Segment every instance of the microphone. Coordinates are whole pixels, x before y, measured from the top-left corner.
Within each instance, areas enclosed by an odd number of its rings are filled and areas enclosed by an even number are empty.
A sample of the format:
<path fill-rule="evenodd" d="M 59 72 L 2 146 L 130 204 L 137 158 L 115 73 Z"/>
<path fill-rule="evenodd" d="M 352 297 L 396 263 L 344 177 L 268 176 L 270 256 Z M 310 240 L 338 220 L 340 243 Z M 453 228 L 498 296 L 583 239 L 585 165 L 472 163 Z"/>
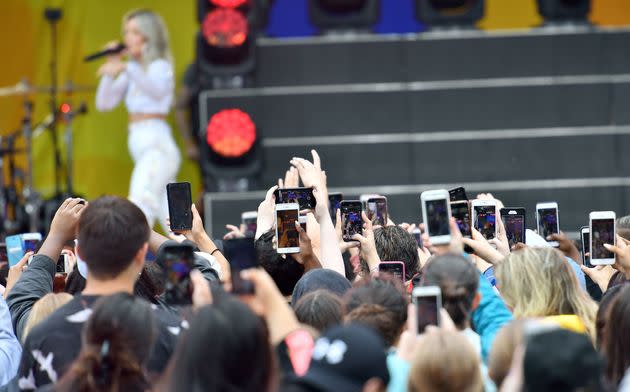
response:
<path fill-rule="evenodd" d="M 123 51 L 126 47 L 123 43 L 119 43 L 117 46 L 100 51 L 89 55 L 84 58 L 84 62 L 87 62 L 95 60 L 112 54 L 117 54 Z"/>

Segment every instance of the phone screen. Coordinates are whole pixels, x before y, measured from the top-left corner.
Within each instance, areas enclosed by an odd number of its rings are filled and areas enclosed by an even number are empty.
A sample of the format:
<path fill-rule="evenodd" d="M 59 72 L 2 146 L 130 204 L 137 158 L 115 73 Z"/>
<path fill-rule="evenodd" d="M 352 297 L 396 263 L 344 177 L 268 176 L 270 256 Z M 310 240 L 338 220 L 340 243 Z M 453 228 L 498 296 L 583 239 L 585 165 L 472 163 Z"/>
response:
<path fill-rule="evenodd" d="M 58 259 L 56 266 L 56 272 L 59 273 L 65 273 L 67 272 L 65 268 L 66 264 L 66 255 L 62 253 Z"/>
<path fill-rule="evenodd" d="M 476 206 L 474 207 L 476 218 L 476 222 L 475 229 L 481 233 L 483 237 L 489 240 L 495 237 L 496 231 L 496 206 Z"/>
<path fill-rule="evenodd" d="M 469 207 L 467 203 L 451 203 L 451 211 L 452 215 L 456 222 L 463 237 L 472 238 L 471 224 L 471 220 Z"/>
<path fill-rule="evenodd" d="M 349 204 L 343 203 L 341 205 L 341 213 L 343 236 L 344 241 L 353 241 L 352 236 L 355 234 L 363 234 L 362 227 L 363 223 L 361 213 L 362 209 L 361 206 L 361 202 L 347 203 Z"/>
<path fill-rule="evenodd" d="M 379 272 L 383 272 L 392 274 L 396 278 L 400 280 L 404 285 L 405 279 L 404 264 L 399 262 L 380 262 L 379 265 Z"/>
<path fill-rule="evenodd" d="M 591 263 L 590 262 L 590 257 L 586 255 L 586 253 L 590 253 L 590 232 L 585 230 L 582 230 L 582 252 L 583 264 L 587 267 L 592 267 Z"/>
<path fill-rule="evenodd" d="M 182 183 L 172 183 L 167 185 L 167 192 L 170 224 L 171 230 L 176 232 L 179 231 L 190 230 L 192 227 L 192 213 L 191 209 L 192 205 L 192 200 L 190 183 L 184 182 Z"/>
<path fill-rule="evenodd" d="M 431 200 L 425 201 L 428 222 L 426 223 L 428 230 L 428 236 L 442 236 L 450 234 L 448 210 L 446 199 L 439 199 L 437 200 Z"/>
<path fill-rule="evenodd" d="M 180 245 L 178 246 L 170 246 L 164 249 L 164 257 L 165 289 L 165 301 L 170 304 L 177 305 L 186 305 L 192 303 L 192 286 L 189 275 L 193 267 L 193 260 L 194 256 L 192 246 Z"/>
<path fill-rule="evenodd" d="M 245 236 L 248 237 L 253 238 L 255 235 L 257 228 L 257 220 L 256 216 L 251 218 L 247 218 L 243 219 L 243 223 L 245 227 Z"/>
<path fill-rule="evenodd" d="M 606 244 L 615 244 L 614 219 L 593 219 L 591 225 L 592 247 L 591 252 L 591 259 L 612 259 L 615 257 L 613 252 L 608 251 L 603 245 Z"/>
<path fill-rule="evenodd" d="M 24 253 L 26 253 L 30 251 L 35 252 L 36 252 L 39 246 L 41 241 L 40 240 L 32 239 L 26 239 L 23 241 L 24 245 Z"/>
<path fill-rule="evenodd" d="M 295 226 L 295 222 L 298 221 L 299 213 L 297 209 L 291 209 L 289 210 L 277 210 L 277 234 L 278 248 L 299 248 L 299 234 Z"/>
<path fill-rule="evenodd" d="M 387 200 L 384 198 L 378 198 L 374 199 L 369 199 L 367 202 L 367 211 L 368 219 L 370 219 L 375 226 L 386 226 L 388 218 L 387 204 Z"/>
<path fill-rule="evenodd" d="M 329 212 L 334 225 L 336 225 L 336 214 L 338 209 L 339 211 L 343 195 L 340 193 L 332 193 L 328 195 L 329 201 Z"/>
<path fill-rule="evenodd" d="M 513 214 L 503 215 L 503 220 L 510 249 L 517 243 L 525 243 L 525 218 L 523 215 Z"/>
<path fill-rule="evenodd" d="M 313 189 L 309 188 L 287 188 L 285 189 L 280 189 L 276 190 L 276 204 L 294 203 L 298 203 L 300 210 L 305 210 L 309 209 L 314 210 L 316 205 L 316 201 L 313 193 Z"/>
<path fill-rule="evenodd" d="M 242 279 L 239 272 L 246 269 L 255 268 L 259 266 L 259 264 L 253 238 L 239 238 L 237 239 L 225 240 L 223 243 L 224 251 L 224 255 L 229 262 L 231 267 L 232 287 L 232 292 L 239 294 L 254 294 L 254 285 L 249 281 Z"/>
<path fill-rule="evenodd" d="M 540 235 L 546 240 L 551 234 L 558 233 L 558 226 L 557 209 L 553 208 L 546 209 L 538 209 L 538 230 Z"/>
<path fill-rule="evenodd" d="M 5 279 L 8 275 L 8 271 L 9 267 L 8 262 L 8 257 L 6 245 L 5 243 L 0 243 L 0 280 Z"/>
<path fill-rule="evenodd" d="M 465 200 L 463 201 L 468 201 L 467 195 L 464 188 L 463 187 L 460 187 L 449 190 L 449 195 L 450 201 L 460 201 Z"/>
<path fill-rule="evenodd" d="M 424 333 L 426 327 L 430 325 L 438 326 L 438 298 L 434 295 L 429 296 L 416 296 L 415 299 L 417 312 L 418 334 Z"/>
<path fill-rule="evenodd" d="M 414 238 L 416 242 L 418 247 L 422 249 L 423 247 L 423 243 L 421 235 L 422 234 L 420 229 L 419 228 L 415 228 L 412 233 Z"/>

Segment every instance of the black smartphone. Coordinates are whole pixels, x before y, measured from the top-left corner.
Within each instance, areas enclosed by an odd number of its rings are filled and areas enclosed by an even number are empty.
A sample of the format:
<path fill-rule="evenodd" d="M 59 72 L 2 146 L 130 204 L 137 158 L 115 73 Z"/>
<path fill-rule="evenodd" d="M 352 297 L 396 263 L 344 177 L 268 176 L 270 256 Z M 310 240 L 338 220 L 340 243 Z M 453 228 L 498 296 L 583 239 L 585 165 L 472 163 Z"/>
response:
<path fill-rule="evenodd" d="M 190 274 L 194 265 L 194 255 L 193 246 L 186 244 L 166 245 L 163 250 L 163 271 L 165 279 L 165 289 L 164 298 L 167 303 L 173 305 L 188 305 L 192 303 L 192 294 L 193 288 L 190 278 Z"/>
<path fill-rule="evenodd" d="M 451 202 L 460 201 L 466 201 L 470 200 L 468 198 L 464 187 L 458 187 L 448 191 L 449 193 L 449 197 Z"/>
<path fill-rule="evenodd" d="M 590 226 L 583 226 L 580 231 L 581 235 L 581 246 L 583 263 L 585 267 L 591 268 L 592 266 L 590 262 L 590 256 L 585 255 L 590 252 Z"/>
<path fill-rule="evenodd" d="M 191 209 L 192 205 L 191 184 L 187 182 L 182 182 L 180 183 L 171 183 L 167 184 L 167 193 L 170 224 L 171 230 L 174 232 L 179 232 L 193 229 L 192 228 L 192 222 L 193 218 Z"/>
<path fill-rule="evenodd" d="M 293 203 L 299 203 L 299 210 L 314 210 L 316 206 L 316 201 L 313 192 L 313 188 L 287 188 L 277 189 L 275 192 L 276 204 Z"/>
<path fill-rule="evenodd" d="M 329 204 L 329 212 L 332 219 L 333 225 L 336 225 L 336 216 L 337 210 L 339 210 L 341 202 L 343 199 L 343 194 L 341 193 L 330 193 L 328 194 Z"/>
<path fill-rule="evenodd" d="M 259 266 L 259 262 L 256 251 L 253 238 L 238 238 L 223 241 L 223 254 L 229 262 L 231 267 L 232 291 L 235 294 L 254 294 L 254 287 L 252 282 L 242 279 L 239 272 L 246 269 L 255 268 Z"/>
<path fill-rule="evenodd" d="M 56 273 L 65 273 L 69 272 L 66 267 L 67 267 L 68 259 L 67 261 L 68 255 L 64 253 L 59 256 L 56 266 Z"/>
<path fill-rule="evenodd" d="M 472 238 L 472 234 L 471 227 L 472 227 L 470 206 L 468 202 L 463 200 L 450 203 L 451 209 L 451 214 L 453 218 L 454 218 L 463 237 Z"/>
<path fill-rule="evenodd" d="M 369 220 L 371 220 L 372 224 L 376 226 L 386 226 L 388 221 L 388 216 L 387 197 L 378 196 L 380 197 L 369 198 L 366 203 L 366 213 Z"/>
<path fill-rule="evenodd" d="M 507 238 L 509 243 L 510 249 L 517 243 L 525 243 L 526 241 L 525 235 L 526 229 L 526 212 L 525 208 L 519 207 L 506 207 L 499 210 L 503 224 L 505 228 Z"/>
<path fill-rule="evenodd" d="M 351 238 L 355 234 L 363 234 L 362 229 L 363 223 L 361 214 L 362 212 L 362 203 L 358 200 L 353 200 L 345 201 L 345 200 L 341 202 L 341 219 L 343 240 L 346 242 L 355 241 Z"/>

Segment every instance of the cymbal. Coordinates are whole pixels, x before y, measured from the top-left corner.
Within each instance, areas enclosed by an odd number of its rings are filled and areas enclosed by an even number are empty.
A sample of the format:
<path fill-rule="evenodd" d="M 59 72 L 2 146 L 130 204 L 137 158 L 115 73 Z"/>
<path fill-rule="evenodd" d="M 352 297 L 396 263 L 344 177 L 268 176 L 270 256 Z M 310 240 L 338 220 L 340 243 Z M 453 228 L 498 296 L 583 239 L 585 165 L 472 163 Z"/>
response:
<path fill-rule="evenodd" d="M 24 95 L 42 93 L 48 93 L 52 92 L 52 86 L 31 86 L 27 81 L 22 81 L 13 86 L 0 87 L 0 97 Z M 83 93 L 87 93 L 94 92 L 97 88 L 94 86 L 78 85 L 68 81 L 67 83 L 57 88 L 57 92 L 62 94 Z"/>

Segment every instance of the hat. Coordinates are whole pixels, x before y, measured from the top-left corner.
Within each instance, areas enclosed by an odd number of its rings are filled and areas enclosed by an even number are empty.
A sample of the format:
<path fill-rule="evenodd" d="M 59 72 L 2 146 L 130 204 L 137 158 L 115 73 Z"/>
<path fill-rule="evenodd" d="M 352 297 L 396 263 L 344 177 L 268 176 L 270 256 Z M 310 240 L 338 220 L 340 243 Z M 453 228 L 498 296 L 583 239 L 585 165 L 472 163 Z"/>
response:
<path fill-rule="evenodd" d="M 326 290 L 341 297 L 351 288 L 351 284 L 346 277 L 332 270 L 328 269 L 319 268 L 317 269 L 311 270 L 304 274 L 295 285 L 292 296 L 292 304 L 296 304 L 301 297 L 311 292 L 321 289 Z"/>
<path fill-rule="evenodd" d="M 385 344 L 380 336 L 370 328 L 356 323 L 333 327 L 327 330 L 317 341 L 313 350 L 311 362 L 308 372 L 298 381 L 315 388 L 319 391 L 344 392 L 361 391 L 365 383 L 372 378 L 380 378 L 386 386 L 389 381 L 389 375 L 386 358 L 387 356 Z"/>
<path fill-rule="evenodd" d="M 535 334 L 528 338 L 524 362 L 524 386 L 527 391 L 554 392 L 573 391 L 582 387 L 598 385 L 602 371 L 602 361 L 587 335 L 575 333 L 564 329 L 555 329 Z"/>

